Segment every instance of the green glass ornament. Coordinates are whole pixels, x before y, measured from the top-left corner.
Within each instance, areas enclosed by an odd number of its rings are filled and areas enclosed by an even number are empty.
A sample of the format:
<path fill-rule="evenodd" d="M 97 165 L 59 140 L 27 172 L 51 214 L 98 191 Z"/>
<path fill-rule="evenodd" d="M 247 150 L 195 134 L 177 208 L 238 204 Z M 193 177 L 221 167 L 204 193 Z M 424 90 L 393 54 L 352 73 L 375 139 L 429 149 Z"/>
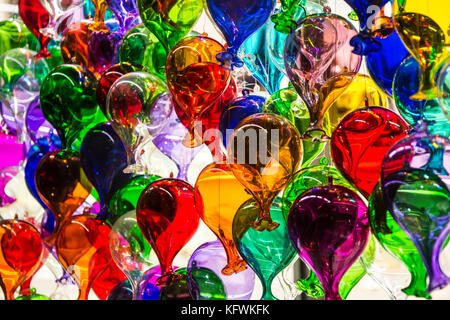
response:
<path fill-rule="evenodd" d="M 38 294 L 36 293 L 36 289 L 34 288 L 30 288 L 30 290 L 29 294 L 22 295 L 14 299 L 17 300 L 52 300 L 52 299 L 44 295 Z"/>
<path fill-rule="evenodd" d="M 26 48 L 34 51 L 38 51 L 39 44 L 37 39 L 20 20 L 15 17 L 11 17 L 10 19 L 0 22 L 0 55 L 7 51 L 11 49 L 18 48 Z"/>
<path fill-rule="evenodd" d="M 309 112 L 306 105 L 293 88 L 289 87 L 280 90 L 276 92 L 268 98 L 262 109 L 263 112 L 276 114 L 282 116 L 293 124 L 302 136 L 310 127 L 310 121 Z M 324 143 L 317 141 L 312 142 L 312 141 L 306 139 L 302 139 L 303 153 L 302 167 L 307 167 L 322 151 L 325 145 Z M 324 121 L 324 126 L 328 125 Z"/>
<path fill-rule="evenodd" d="M 121 66 L 126 65 L 130 66 L 135 71 L 142 71 L 157 75 L 160 78 L 165 81 L 165 63 L 167 59 L 167 53 L 163 46 L 156 36 L 152 33 L 142 24 L 140 24 L 129 30 L 122 40 L 119 51 L 119 58 Z"/>
<path fill-rule="evenodd" d="M 302 169 L 292 176 L 284 191 L 282 199 L 282 209 L 286 221 L 292 204 L 301 193 L 309 189 L 320 186 L 331 184 L 344 186 L 356 192 L 356 190 L 341 174 L 338 169 L 328 166 L 328 159 L 324 157 L 321 160 L 321 164 L 305 168 Z"/>
<path fill-rule="evenodd" d="M 283 33 L 290 34 L 297 26 L 297 22 L 294 17 L 296 10 L 299 6 L 304 6 L 306 2 L 305 0 L 281 0 L 281 7 L 278 13 L 271 16 L 271 20 L 275 23 L 275 30 Z"/>
<path fill-rule="evenodd" d="M 429 299 L 432 297 L 426 292 L 427 286 L 427 272 L 420 255 L 413 242 L 409 237 L 394 219 L 389 211 L 386 207 L 383 195 L 379 183 L 378 183 L 369 197 L 369 204 L 368 211 L 370 224 L 373 232 L 376 238 L 383 248 L 390 254 L 404 263 L 408 269 L 411 275 L 411 281 L 407 288 L 401 289 L 405 294 Z"/>
<path fill-rule="evenodd" d="M 252 226 L 254 222 L 258 220 L 259 210 L 255 200 L 251 199 L 245 202 L 238 210 L 233 221 L 233 238 L 237 248 L 241 256 L 254 271 L 259 278 L 262 284 L 263 292 L 261 300 L 278 300 L 272 295 L 271 286 L 273 280 L 284 268 L 288 266 L 296 254 L 295 250 L 291 243 L 288 233 L 286 220 L 284 218 L 281 208 L 281 199 L 276 197 L 269 212 L 273 221 L 279 223 L 278 227 L 271 231 L 266 230 L 262 231 L 255 230 Z"/>
<path fill-rule="evenodd" d="M 128 212 L 136 209 L 137 203 L 142 192 L 149 184 L 161 178 L 161 177 L 154 175 L 127 175 L 123 181 L 113 182 L 112 191 L 113 196 L 111 197 L 108 208 L 111 214 L 109 219 L 105 220 L 111 227 L 119 217 Z"/>
<path fill-rule="evenodd" d="M 198 20 L 203 10 L 203 0 L 174 0 L 170 1 L 152 0 L 137 0 L 137 5 L 140 16 L 145 26 L 158 38 L 168 54 L 173 47 L 184 37 L 188 34 Z"/>
<path fill-rule="evenodd" d="M 220 278 L 211 270 L 207 268 L 198 267 L 191 269 L 188 276 L 195 281 L 189 283 L 194 284 L 199 288 L 193 291 L 200 293 L 196 300 L 227 300 L 226 292 L 223 284 Z M 192 296 L 192 289 L 191 294 Z"/>
<path fill-rule="evenodd" d="M 93 74 L 82 66 L 65 64 L 57 67 L 50 72 L 44 80 L 40 92 L 40 102 L 42 111 L 44 116 L 56 129 L 61 140 L 62 149 L 71 148 L 77 151 L 80 150 L 82 139 L 87 132 L 93 127 L 99 123 L 108 121 L 97 104 L 96 93 L 97 80 Z"/>

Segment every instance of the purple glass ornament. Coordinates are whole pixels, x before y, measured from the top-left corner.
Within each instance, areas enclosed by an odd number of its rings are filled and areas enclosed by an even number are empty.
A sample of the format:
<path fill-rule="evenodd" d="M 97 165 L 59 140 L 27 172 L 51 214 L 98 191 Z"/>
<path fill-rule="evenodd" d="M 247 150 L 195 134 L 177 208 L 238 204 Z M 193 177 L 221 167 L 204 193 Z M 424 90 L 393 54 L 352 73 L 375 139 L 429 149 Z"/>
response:
<path fill-rule="evenodd" d="M 450 190 L 450 139 L 443 136 L 435 135 L 428 135 L 425 127 L 416 128 L 417 132 L 402 139 L 392 146 L 383 159 L 381 178 L 384 179 L 392 173 L 412 168 L 421 169 L 436 174 L 447 186 Z"/>
<path fill-rule="evenodd" d="M 339 291 L 339 283 L 346 272 L 360 256 L 364 250 L 369 240 L 369 224 L 367 208 L 362 199 L 353 191 L 345 187 L 334 185 L 329 185 L 312 188 L 300 194 L 292 205 L 288 217 L 288 230 L 290 238 L 301 259 L 315 272 L 322 284 L 326 300 L 342 300 Z"/>
<path fill-rule="evenodd" d="M 52 136 L 57 136 L 57 132 L 54 128 L 45 118 L 40 107 L 39 98 L 37 95 L 31 102 L 28 107 L 26 112 L 25 119 L 25 127 L 28 135 L 34 144 L 38 144 L 40 139 L 44 138 L 50 142 Z M 55 151 L 54 149 L 50 149 L 50 151 Z M 52 143 L 49 145 L 53 147 Z"/>
<path fill-rule="evenodd" d="M 179 169 L 177 178 L 182 180 L 187 181 L 187 173 L 190 164 L 201 149 L 203 145 L 193 148 L 184 147 L 183 141 L 188 133 L 188 131 L 178 118 L 174 109 L 173 110 L 167 124 L 153 140 L 153 142 L 158 149 L 174 161 Z"/>
<path fill-rule="evenodd" d="M 92 31 L 89 36 L 88 42 L 88 46 L 89 56 L 93 66 L 98 73 L 101 73 L 115 63 L 115 59 L 117 56 L 119 47 L 122 39 L 122 35 L 116 32 L 110 33 L 100 32 L 96 31 Z"/>
<path fill-rule="evenodd" d="M 249 300 L 252 294 L 255 282 L 255 273 L 250 267 L 245 270 L 231 275 L 223 275 L 222 272 L 223 266 L 227 264 L 227 256 L 222 244 L 219 240 L 209 242 L 205 243 L 195 250 L 189 260 L 187 269 L 188 279 L 191 271 L 197 268 L 206 269 L 213 272 L 221 281 L 225 290 L 227 300 Z M 188 280 L 188 284 L 190 284 L 192 280 Z M 191 295 L 195 296 L 191 290 Z"/>
<path fill-rule="evenodd" d="M 6 192 L 5 188 L 8 183 L 19 173 L 19 168 L 17 167 L 5 167 L 7 168 L 3 168 L 0 172 L 0 207 L 6 206 L 16 201 L 17 200 L 9 196 Z"/>
<path fill-rule="evenodd" d="M 442 289 L 450 283 L 450 278 L 445 275 L 441 268 L 439 258 L 444 242 L 450 236 L 450 192 L 446 184 L 433 172 L 411 168 L 394 172 L 381 180 L 381 186 L 386 205 L 392 216 L 414 243 L 426 267 L 429 278 L 427 293 L 437 289 Z"/>
<path fill-rule="evenodd" d="M 139 14 L 136 3 L 136 0 L 107 0 L 108 7 L 109 7 L 119 21 L 120 28 L 123 33 L 126 33 L 131 27 L 131 26 L 136 24 L 136 19 L 140 19 Z"/>

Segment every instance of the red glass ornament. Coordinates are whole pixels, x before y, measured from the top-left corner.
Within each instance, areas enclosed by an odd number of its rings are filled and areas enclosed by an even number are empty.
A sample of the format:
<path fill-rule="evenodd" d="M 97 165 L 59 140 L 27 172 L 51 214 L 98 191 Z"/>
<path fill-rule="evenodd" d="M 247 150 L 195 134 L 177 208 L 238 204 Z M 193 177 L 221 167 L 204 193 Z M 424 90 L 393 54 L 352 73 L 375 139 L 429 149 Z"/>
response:
<path fill-rule="evenodd" d="M 99 263 L 99 259 L 96 258 L 95 266 L 99 265 L 99 269 L 102 265 L 104 267 L 102 272 L 98 276 L 92 284 L 92 288 L 97 296 L 101 300 L 106 300 L 110 292 L 120 283 L 128 279 L 121 269 L 119 269 L 114 261 L 110 260 L 106 266 Z M 105 262 L 108 260 L 102 255 L 101 255 Z"/>
<path fill-rule="evenodd" d="M 45 247 L 44 247 L 42 259 L 41 260 L 37 267 L 29 277 L 21 284 L 20 289 L 20 296 L 25 295 L 31 295 L 31 289 L 30 291 L 31 281 L 32 281 L 34 276 L 41 268 L 44 264 L 48 256 L 49 252 Z"/>
<path fill-rule="evenodd" d="M 42 33 L 41 29 L 48 27 L 50 21 L 50 17 L 48 12 L 42 5 L 39 0 L 19 0 L 19 14 L 22 20 L 29 30 L 35 35 L 38 40 L 40 46 L 40 50 L 36 57 L 37 58 L 45 58 L 52 57 L 46 46 L 50 43 L 51 39 Z"/>
<path fill-rule="evenodd" d="M 194 198 L 195 191 L 193 187 L 185 181 L 177 179 L 160 179 L 150 184 L 142 193 L 138 201 L 136 210 L 137 222 L 144 236 L 150 244 L 157 256 L 162 270 L 162 276 L 157 280 L 157 285 L 167 285 L 173 280 L 179 280 L 180 276 L 174 272 L 172 264 L 175 256 L 192 237 L 195 233 L 199 225 L 199 212 L 203 211 L 203 207 L 198 205 L 196 209 Z"/>
<path fill-rule="evenodd" d="M 238 96 L 236 81 L 231 77 L 230 84 L 218 100 L 209 108 L 201 114 L 198 121 L 202 124 L 202 140 L 209 149 L 212 155 L 216 159 L 223 162 L 226 158 L 226 151 L 223 145 L 223 139 L 219 139 L 219 137 L 212 132 L 212 134 L 204 134 L 209 130 L 217 130 L 216 133 L 220 133 L 219 128 L 220 117 L 223 111 L 231 102 L 234 99 Z M 189 128 L 190 119 L 186 114 L 181 107 L 178 106 L 174 108 L 179 119 L 186 128 Z M 177 101 L 173 101 L 175 105 Z"/>
<path fill-rule="evenodd" d="M 82 168 L 78 153 L 70 150 L 48 153 L 40 160 L 35 172 L 35 178 L 36 188 L 40 197 L 54 215 L 55 219 L 55 227 L 52 233 L 43 240 L 48 247 L 53 247 L 57 235 L 61 227 L 82 204 L 89 195 L 92 189 L 92 185 L 87 178 Z"/>
<path fill-rule="evenodd" d="M 402 138 L 408 135 L 408 125 L 401 117 L 392 111 L 381 107 L 369 107 L 354 111 L 343 118 L 333 133 L 331 141 L 331 152 L 333 160 L 336 166 L 345 178 L 355 186 L 367 199 L 380 178 L 380 172 L 384 156 L 395 143 Z"/>
<path fill-rule="evenodd" d="M 97 251 L 92 258 L 91 264 L 92 266 L 92 270 L 89 277 L 92 284 L 92 288 L 97 296 L 101 300 L 106 300 L 111 290 L 118 284 L 123 281 L 127 280 L 127 278 L 123 271 L 117 267 L 111 255 L 109 244 L 109 237 L 111 230 L 110 226 L 103 223 L 98 226 L 99 235 L 95 243 L 97 247 Z"/>
<path fill-rule="evenodd" d="M 24 221 L 13 219 L 0 221 L 0 283 L 5 295 L 6 300 L 13 300 L 15 291 L 26 279 L 32 275 L 39 265 L 41 261 L 44 247 L 38 230 L 32 225 Z"/>
<path fill-rule="evenodd" d="M 220 62 L 216 60 L 216 55 L 225 50 L 221 44 L 211 38 L 200 36 L 193 36 L 181 40 L 171 51 L 168 56 L 166 63 L 166 76 L 167 84 L 176 102 L 175 108 L 180 108 L 180 111 L 185 113 L 189 119 L 189 124 L 188 128 L 189 134 L 184 142 L 185 147 L 195 147 L 203 143 L 202 139 L 198 139 L 201 133 L 195 126 L 200 116 L 218 100 L 230 83 L 230 72 L 220 66 Z"/>

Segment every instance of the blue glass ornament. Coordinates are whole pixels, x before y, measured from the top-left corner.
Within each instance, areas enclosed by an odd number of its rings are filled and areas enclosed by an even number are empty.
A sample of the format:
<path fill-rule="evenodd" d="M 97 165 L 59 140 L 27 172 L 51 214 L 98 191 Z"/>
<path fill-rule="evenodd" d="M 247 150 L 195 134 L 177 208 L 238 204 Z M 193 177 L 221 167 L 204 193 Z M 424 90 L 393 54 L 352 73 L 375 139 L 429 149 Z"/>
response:
<path fill-rule="evenodd" d="M 366 63 L 370 75 L 377 85 L 387 94 L 392 97 L 392 89 L 394 76 L 398 68 L 405 58 L 409 56 L 409 52 L 404 45 L 396 31 L 395 31 L 386 37 L 375 37 L 376 40 L 380 42 L 381 46 L 380 50 L 368 53 L 366 57 Z"/>
<path fill-rule="evenodd" d="M 235 67 L 243 67 L 243 62 L 237 57 L 237 53 L 240 47 L 246 39 L 263 25 L 268 20 L 272 13 L 276 2 L 275 0 L 229 0 L 225 1 L 221 0 L 206 0 L 206 4 L 210 15 L 213 20 L 219 28 L 227 42 L 227 51 L 217 55 L 217 60 L 221 62 L 224 67 L 231 70 Z"/>
<path fill-rule="evenodd" d="M 101 209 L 98 215 L 99 219 L 104 220 L 108 218 L 108 212 L 107 205 L 112 194 L 110 191 L 114 179 L 117 174 L 122 172 L 124 168 L 128 165 L 127 161 L 126 150 L 120 138 L 109 123 L 100 123 L 91 129 L 86 135 L 83 140 L 80 151 L 80 159 L 82 167 L 87 177 L 99 194 Z"/>
<path fill-rule="evenodd" d="M 251 115 L 262 112 L 262 107 L 265 102 L 265 98 L 260 96 L 254 95 L 248 95 L 248 91 L 244 90 L 244 96 L 234 99 L 222 112 L 219 122 L 219 129 L 222 135 L 223 139 L 224 146 L 227 147 L 228 139 L 232 132 L 235 127 L 245 118 Z"/>
<path fill-rule="evenodd" d="M 358 17 L 359 22 L 360 26 L 360 33 L 351 39 L 350 44 L 355 47 L 353 53 L 361 55 L 366 55 L 370 52 L 379 51 L 381 47 L 381 43 L 376 39 L 373 36 L 371 32 L 372 27 L 372 23 L 375 17 L 386 4 L 390 0 L 344 0 L 354 11 Z M 392 24 L 391 26 L 391 32 L 392 30 Z"/>

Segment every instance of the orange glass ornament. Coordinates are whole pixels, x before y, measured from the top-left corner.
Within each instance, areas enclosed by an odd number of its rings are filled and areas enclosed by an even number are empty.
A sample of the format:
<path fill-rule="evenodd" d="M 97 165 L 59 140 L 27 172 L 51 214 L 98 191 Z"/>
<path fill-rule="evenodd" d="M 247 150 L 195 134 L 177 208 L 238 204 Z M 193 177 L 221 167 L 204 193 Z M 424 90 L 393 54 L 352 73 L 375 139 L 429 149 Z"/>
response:
<path fill-rule="evenodd" d="M 106 268 L 107 264 L 102 263 L 104 259 L 100 259 L 102 268 L 96 267 L 96 261 L 100 256 L 104 256 L 103 251 L 109 249 L 109 235 L 110 227 L 98 220 L 88 212 L 81 215 L 73 216 L 61 227 L 56 239 L 56 253 L 59 260 L 67 272 L 77 284 L 79 288 L 79 293 L 78 300 L 87 300 L 91 288 L 93 283 Z"/>
<path fill-rule="evenodd" d="M 270 208 L 274 199 L 286 186 L 290 178 L 298 169 L 303 157 L 302 141 L 299 133 L 295 127 L 286 119 L 277 115 L 264 113 L 259 113 L 248 117 L 241 121 L 234 130 L 228 144 L 228 157 L 227 162 L 233 163 L 232 170 L 236 177 L 253 196 L 257 203 L 260 210 L 258 220 L 254 222 L 253 228 L 260 231 L 267 230 L 274 230 L 279 224 L 273 221 L 270 216 Z"/>
<path fill-rule="evenodd" d="M 93 23 L 89 25 L 89 30 L 97 32 L 104 32 L 108 34 L 109 30 L 107 27 L 104 22 L 105 15 L 107 7 L 107 3 L 106 0 L 91 0 L 94 6 L 95 10 L 94 22 Z"/>
<path fill-rule="evenodd" d="M 14 300 L 14 294 L 16 290 L 27 278 L 31 276 L 38 267 L 41 261 L 44 247 L 39 232 L 35 227 L 29 223 L 21 220 L 13 219 L 9 219 L 0 221 L 0 287 L 3 289 L 6 300 Z"/>
<path fill-rule="evenodd" d="M 91 31 L 89 29 L 91 24 L 93 24 L 92 21 L 87 20 L 83 20 L 72 24 L 67 27 L 63 33 L 61 43 L 61 56 L 64 63 L 69 64 L 73 64 L 80 65 L 86 68 L 90 71 L 94 73 L 98 78 L 99 76 L 94 67 L 89 57 L 88 44 L 89 36 Z"/>
<path fill-rule="evenodd" d="M 203 221 L 216 235 L 223 245 L 227 255 L 227 264 L 222 270 L 223 275 L 229 275 L 242 271 L 246 269 L 246 264 L 239 254 L 233 240 L 232 229 L 232 225 L 235 214 L 241 205 L 252 197 L 251 195 L 236 178 L 231 169 L 232 165 L 224 163 L 213 163 L 204 168 L 198 176 L 195 186 L 195 200 L 196 206 L 204 209 L 199 212 L 200 217 Z"/>
<path fill-rule="evenodd" d="M 202 113 L 206 111 L 224 92 L 230 83 L 230 72 L 220 66 L 220 62 L 217 61 L 216 56 L 219 53 L 225 51 L 224 47 L 217 41 L 207 37 L 199 36 L 193 36 L 181 40 L 171 51 L 168 56 L 166 63 L 166 80 L 170 90 L 176 102 L 174 108 L 179 108 L 178 112 L 184 112 L 189 120 L 189 133 L 184 143 L 186 147 L 195 147 L 203 143 L 201 137 L 201 125 L 196 133 L 196 121 L 198 121 Z"/>
<path fill-rule="evenodd" d="M 40 161 L 35 172 L 35 179 L 36 187 L 40 197 L 53 214 L 55 218 L 55 227 L 52 233 L 43 240 L 49 247 L 53 247 L 55 242 L 56 237 L 61 227 L 82 204 L 89 195 L 93 187 L 87 178 L 81 166 L 79 157 L 79 153 L 71 150 L 66 150 L 60 152 L 56 151 L 45 155 Z"/>

